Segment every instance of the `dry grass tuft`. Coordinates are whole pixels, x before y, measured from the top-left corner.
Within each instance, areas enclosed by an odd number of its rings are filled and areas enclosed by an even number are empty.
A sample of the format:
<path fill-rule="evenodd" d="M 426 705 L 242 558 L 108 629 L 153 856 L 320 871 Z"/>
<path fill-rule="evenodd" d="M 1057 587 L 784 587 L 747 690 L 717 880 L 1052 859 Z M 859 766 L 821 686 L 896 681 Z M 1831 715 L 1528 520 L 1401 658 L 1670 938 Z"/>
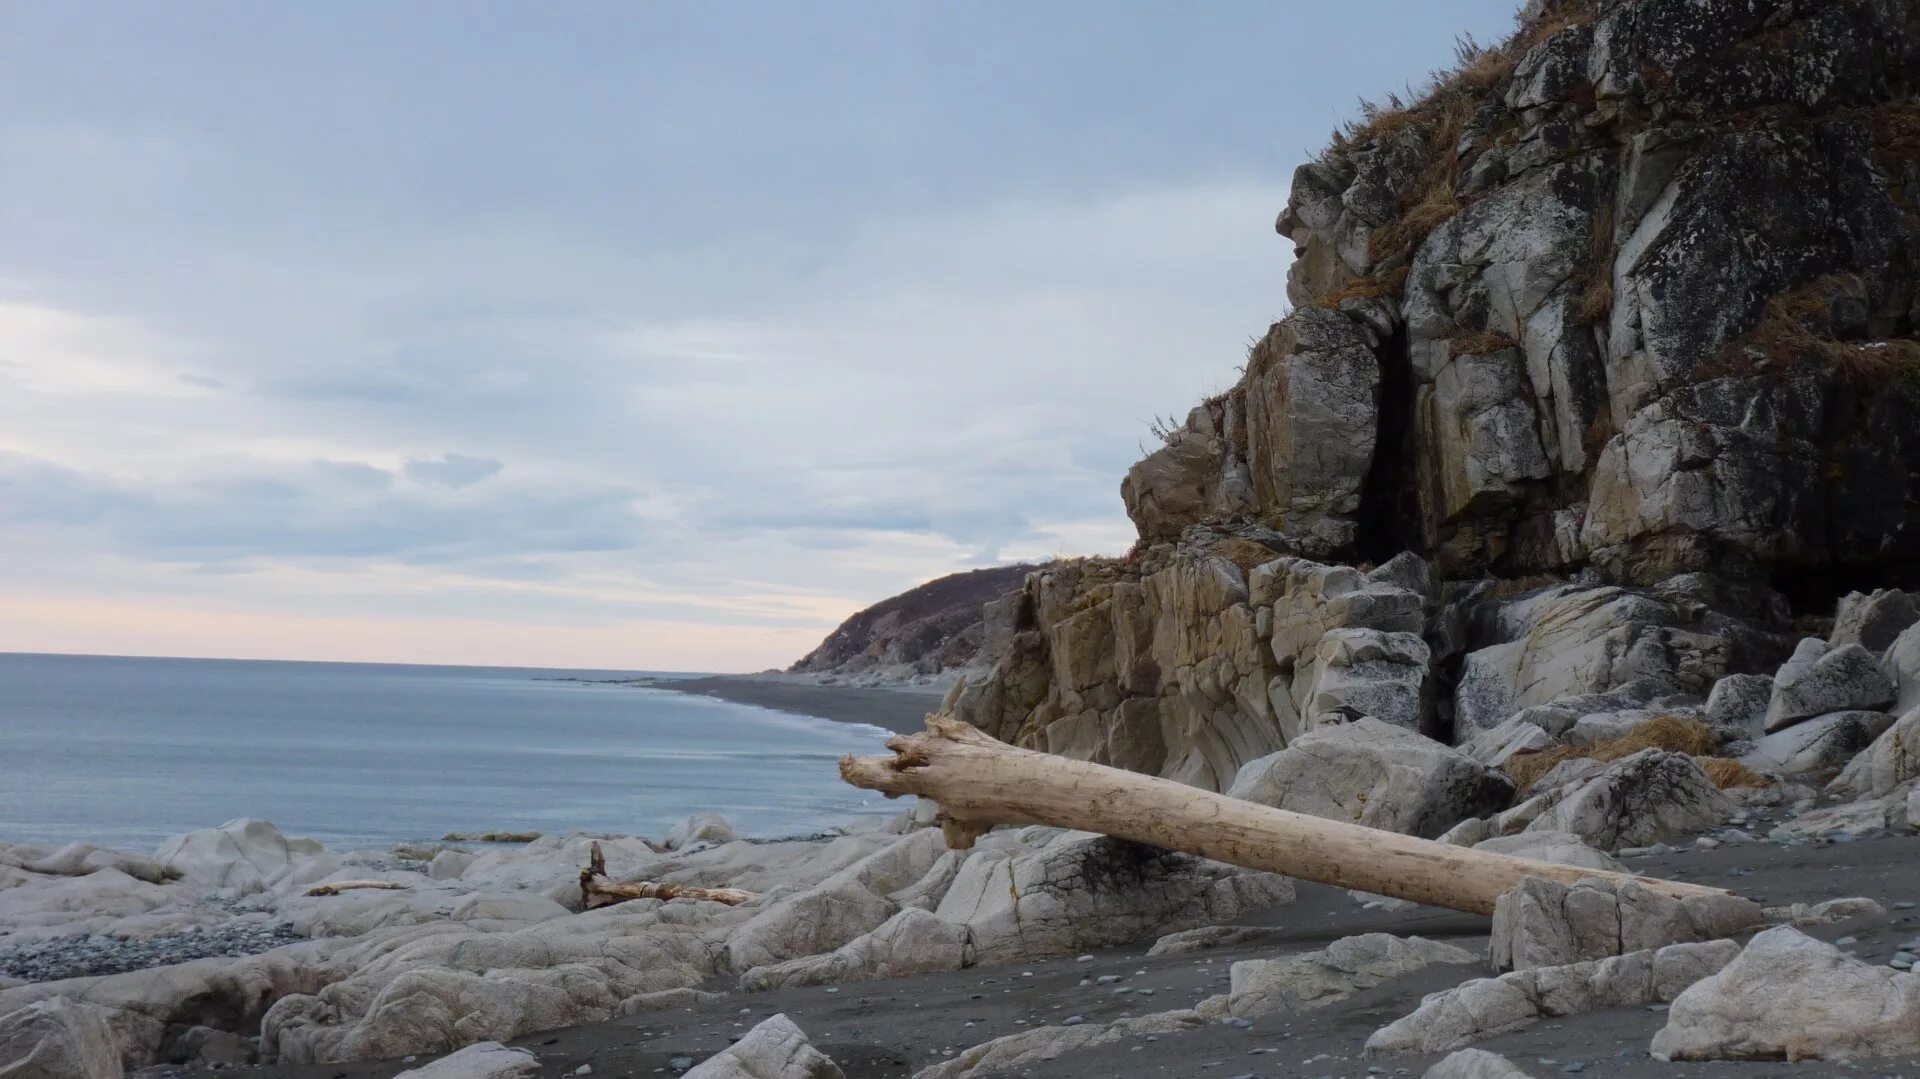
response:
<path fill-rule="evenodd" d="M 1819 362 L 1833 369 L 1843 380 L 1866 387 L 1884 387 L 1896 379 L 1920 377 L 1920 341 L 1908 338 L 1868 341 L 1839 341 L 1833 334 L 1830 314 L 1834 296 L 1846 293 L 1865 294 L 1867 285 L 1856 274 L 1825 275 L 1770 298 L 1758 324 L 1730 343 L 1698 371 L 1697 378 L 1788 368 L 1798 363 Z"/>
<path fill-rule="evenodd" d="M 1399 295 L 1404 286 L 1410 267 L 1403 264 L 1379 276 L 1357 278 L 1319 298 L 1317 302 L 1321 307 L 1336 308 L 1343 302 L 1352 299 L 1368 299 Z"/>
<path fill-rule="evenodd" d="M 1649 720 L 1620 738 L 1584 746 L 1562 745 L 1514 755 L 1503 766 L 1521 793 L 1526 792 L 1551 769 L 1564 761 L 1584 758 L 1604 762 L 1619 760 L 1645 749 L 1656 748 L 1697 757 L 1707 754 L 1718 744 L 1719 738 L 1710 727 L 1696 719 L 1672 715 L 1662 715 Z"/>
<path fill-rule="evenodd" d="M 1515 340 L 1510 336 L 1497 330 L 1489 329 L 1468 331 L 1449 339 L 1450 351 L 1457 356 L 1477 356 L 1517 347 Z"/>
<path fill-rule="evenodd" d="M 1747 788 L 1761 788 L 1773 785 L 1772 781 L 1736 760 L 1726 758 L 1695 756 L 1695 761 L 1719 789 Z"/>
<path fill-rule="evenodd" d="M 1581 272 L 1582 288 L 1577 313 L 1589 325 L 1598 324 L 1610 314 L 1613 303 L 1612 277 L 1616 251 L 1614 240 L 1614 206 L 1611 200 L 1602 203 L 1594 219 L 1588 263 Z"/>

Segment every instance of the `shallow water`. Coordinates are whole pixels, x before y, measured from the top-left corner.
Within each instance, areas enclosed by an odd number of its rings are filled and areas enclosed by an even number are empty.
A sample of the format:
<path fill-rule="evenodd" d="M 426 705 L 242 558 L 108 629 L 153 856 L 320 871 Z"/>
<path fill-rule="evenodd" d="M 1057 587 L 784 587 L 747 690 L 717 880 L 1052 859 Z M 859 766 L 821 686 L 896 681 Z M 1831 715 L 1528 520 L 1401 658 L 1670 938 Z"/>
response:
<path fill-rule="evenodd" d="M 170 835 L 244 816 L 272 819 L 287 834 L 309 835 L 335 847 L 383 846 L 460 831 L 612 831 L 656 835 L 694 811 L 719 811 L 744 834 L 783 835 L 815 831 L 894 811 L 881 797 L 841 784 L 834 762 L 846 752 L 873 752 L 885 735 L 876 729 L 648 688 L 562 680 L 632 678 L 647 672 L 591 671 L 0 654 L 0 839 L 54 843 L 78 839 L 146 851 Z"/>

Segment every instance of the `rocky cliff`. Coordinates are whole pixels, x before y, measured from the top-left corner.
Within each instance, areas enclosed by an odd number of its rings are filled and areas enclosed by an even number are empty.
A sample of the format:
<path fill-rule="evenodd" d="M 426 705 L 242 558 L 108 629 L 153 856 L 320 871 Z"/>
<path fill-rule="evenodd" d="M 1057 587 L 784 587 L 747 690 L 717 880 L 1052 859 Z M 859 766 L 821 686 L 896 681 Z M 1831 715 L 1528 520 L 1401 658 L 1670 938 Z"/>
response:
<path fill-rule="evenodd" d="M 1473 51 L 1417 101 L 1372 108 L 1296 174 L 1277 228 L 1295 247 L 1286 287 L 1293 311 L 1254 345 L 1239 383 L 1200 406 L 1124 479 L 1120 491 L 1141 538 L 1127 558 L 1058 564 L 1030 577 L 1010 617 L 1008 654 L 952 700 L 958 715 L 1007 740 L 1224 789 L 1241 766 L 1320 726 L 1370 716 L 1458 743 L 1533 708 L 1557 709 L 1546 733 L 1610 709 L 1697 704 L 1726 675 L 1779 665 L 1795 615 L 1827 612 L 1849 586 L 1911 583 L 1920 565 L 1920 119 L 1911 81 L 1920 69 L 1920 5 L 1910 0 L 1568 0 L 1530 5 L 1510 42 Z"/>
<path fill-rule="evenodd" d="M 790 667 L 790 672 L 897 680 L 938 674 L 990 661 L 986 607 L 1019 591 L 1027 574 L 1042 567 L 1031 564 L 1016 564 L 953 574 L 930 581 L 854 614 L 827 636 L 818 647 Z"/>

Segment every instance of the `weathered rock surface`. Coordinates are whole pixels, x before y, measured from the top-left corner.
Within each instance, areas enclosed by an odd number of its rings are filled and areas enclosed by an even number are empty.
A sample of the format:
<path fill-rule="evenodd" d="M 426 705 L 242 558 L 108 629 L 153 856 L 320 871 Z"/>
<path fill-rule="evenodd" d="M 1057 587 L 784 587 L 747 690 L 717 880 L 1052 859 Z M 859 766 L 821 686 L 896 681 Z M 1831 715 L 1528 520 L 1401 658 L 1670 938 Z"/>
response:
<path fill-rule="evenodd" d="M 1842 711 L 1799 722 L 1759 739 L 1741 761 L 1753 769 L 1790 776 L 1831 774 L 1845 766 L 1886 731 L 1894 720 L 1888 713 L 1876 711 Z"/>
<path fill-rule="evenodd" d="M 1422 1079 L 1529 1079 L 1528 1074 L 1499 1055 L 1478 1049 L 1462 1049 L 1451 1054 L 1423 1073 Z"/>
<path fill-rule="evenodd" d="M 1694 985 L 1673 1001 L 1666 1026 L 1655 1035 L 1651 1050 L 1658 1058 L 1674 1060 L 1727 1059 L 1841 1060 L 1920 1052 L 1920 976 L 1864 963 L 1785 925 L 1760 933 L 1722 971 Z"/>
<path fill-rule="evenodd" d="M 188 881 L 225 894 L 244 895 L 262 889 L 270 878 L 286 870 L 298 857 L 321 853 L 324 848 L 314 840 L 283 837 L 270 822 L 239 818 L 215 828 L 187 833 L 166 843 L 155 853 L 155 860 L 168 871 L 180 874 Z"/>
<path fill-rule="evenodd" d="M 1481 956 L 1457 947 L 1416 936 L 1403 938 L 1381 932 L 1339 939 L 1323 950 L 1271 960 L 1248 960 L 1232 964 L 1227 1009 L 1235 1017 L 1252 1018 L 1284 1012 L 1304 1011 L 1328 1005 L 1385 981 L 1436 964 L 1466 965 L 1481 962 Z"/>
<path fill-rule="evenodd" d="M 783 1014 L 776 1014 L 758 1024 L 736 1043 L 685 1073 L 686 1079 L 843 1079 L 844 1074 L 835 1062 L 813 1047 L 802 1030 Z"/>
<path fill-rule="evenodd" d="M 1432 839 L 1465 818 L 1485 814 L 1506 805 L 1514 787 L 1505 774 L 1428 737 L 1367 717 L 1351 723 L 1317 728 L 1303 735 L 1283 751 L 1245 764 L 1227 792 L 1230 796 L 1280 808 Z"/>
<path fill-rule="evenodd" d="M 1364 1047 L 1368 1056 L 1449 1051 L 1493 1035 L 1521 1029 L 1541 1019 L 1606 1008 L 1634 1006 L 1671 1001 L 1690 986 L 1732 962 L 1741 949 L 1734 941 L 1674 944 L 1654 951 L 1639 951 L 1600 960 L 1511 972 L 1494 978 L 1479 979 L 1424 997 L 1416 1011 L 1374 1032 Z"/>
<path fill-rule="evenodd" d="M 1207 1019 L 1195 1011 L 1170 1011 L 1117 1020 L 1111 1023 L 1042 1027 L 995 1039 L 967 1049 L 948 1060 L 916 1072 L 913 1079 L 963 1079 L 970 1076 L 1009 1073 L 1033 1063 L 1052 1060 L 1075 1051 L 1136 1037 L 1170 1035 L 1206 1026 Z"/>
<path fill-rule="evenodd" d="M 1830 650 L 1818 639 L 1804 639 L 1790 660 L 1776 673 L 1774 689 L 1766 717 L 1765 730 L 1773 733 L 1814 717 L 1838 712 L 1882 710 L 1893 704 L 1898 693 L 1873 656 L 1857 644 L 1844 645 Z"/>
<path fill-rule="evenodd" d="M 1827 788 L 1828 792 L 1854 799 L 1882 798 L 1920 776 L 1920 706 L 1904 715 L 1880 733 L 1864 751 L 1853 757 L 1840 774 Z"/>
<path fill-rule="evenodd" d="M 1895 589 L 1877 589 L 1870 593 L 1851 592 L 1840 599 L 1833 628 L 1828 637 L 1829 647 L 1836 648 L 1855 643 L 1874 655 L 1884 653 L 1906 629 L 1920 623 L 1920 595 Z"/>
<path fill-rule="evenodd" d="M 114 1034 L 98 1009 L 56 996 L 10 1012 L 0 1008 L 0 1074 L 10 1079 L 119 1079 L 124 1074 Z"/>
<path fill-rule="evenodd" d="M 503 1046 L 499 1042 L 487 1041 L 473 1044 L 422 1066 L 401 1072 L 394 1079 L 529 1079 L 539 1073 L 538 1058 L 528 1050 Z"/>
<path fill-rule="evenodd" d="M 1538 878 L 1527 878 L 1498 900 L 1493 918 L 1491 956 L 1495 970 L 1526 970 L 1561 966 L 1634 952 L 1656 950 L 1672 944 L 1721 939 L 1750 929 L 1761 923 L 1765 913 L 1759 905 L 1733 895 L 1677 898 L 1630 880 L 1622 883 L 1599 879 L 1584 880 L 1572 886 Z"/>
<path fill-rule="evenodd" d="M 1593 777 L 1578 784 L 1528 826 L 1533 830 L 1570 832 L 1597 849 L 1610 852 L 1624 846 L 1647 845 L 1675 835 L 1719 826 L 1735 807 L 1690 757 L 1650 748 L 1613 762 Z"/>
<path fill-rule="evenodd" d="M 1007 642 L 995 639 L 997 627 L 986 608 L 1019 590 L 1026 575 L 1042 567 L 1030 564 L 1015 564 L 946 575 L 860 610 L 834 629 L 815 649 L 789 667 L 790 672 L 829 676 L 837 680 L 876 678 L 896 681 L 989 665 Z"/>

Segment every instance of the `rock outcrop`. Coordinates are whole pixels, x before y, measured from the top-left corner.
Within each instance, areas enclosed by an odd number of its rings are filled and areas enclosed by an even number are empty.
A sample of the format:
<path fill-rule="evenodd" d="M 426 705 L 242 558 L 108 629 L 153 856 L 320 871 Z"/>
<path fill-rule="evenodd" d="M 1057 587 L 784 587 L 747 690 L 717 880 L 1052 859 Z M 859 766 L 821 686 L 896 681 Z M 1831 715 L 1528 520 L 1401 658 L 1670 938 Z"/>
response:
<path fill-rule="evenodd" d="M 905 680 L 983 665 L 997 656 L 1006 643 L 1006 597 L 1018 591 L 1027 574 L 1042 567 L 1031 564 L 1013 564 L 942 576 L 851 615 L 812 651 L 789 667 L 790 672 L 854 679 Z"/>
<path fill-rule="evenodd" d="M 1239 381 L 1192 411 L 1121 484 L 1140 541 L 1126 558 L 1060 563 L 1033 574 L 1007 608 L 1007 650 L 956 699 L 955 714 L 1007 741 L 1225 790 L 1244 767 L 1323 727 L 1367 717 L 1460 745 L 1492 764 L 1549 740 L 1626 728 L 1634 717 L 1580 720 L 1608 712 L 1689 709 L 1735 740 L 1842 711 L 1878 710 L 1920 691 L 1916 600 L 1896 587 L 1920 574 L 1920 173 L 1910 75 L 1920 58 L 1908 2 L 1697 4 L 1671 0 L 1538 0 L 1511 42 L 1469 56 L 1417 102 L 1370 112 L 1297 173 L 1277 229 L 1295 244 L 1288 315 L 1255 343 Z M 1850 594 L 1821 653 L 1783 672 L 1756 718 L 1755 682 L 1788 659 L 1792 615 L 1829 613 Z"/>

